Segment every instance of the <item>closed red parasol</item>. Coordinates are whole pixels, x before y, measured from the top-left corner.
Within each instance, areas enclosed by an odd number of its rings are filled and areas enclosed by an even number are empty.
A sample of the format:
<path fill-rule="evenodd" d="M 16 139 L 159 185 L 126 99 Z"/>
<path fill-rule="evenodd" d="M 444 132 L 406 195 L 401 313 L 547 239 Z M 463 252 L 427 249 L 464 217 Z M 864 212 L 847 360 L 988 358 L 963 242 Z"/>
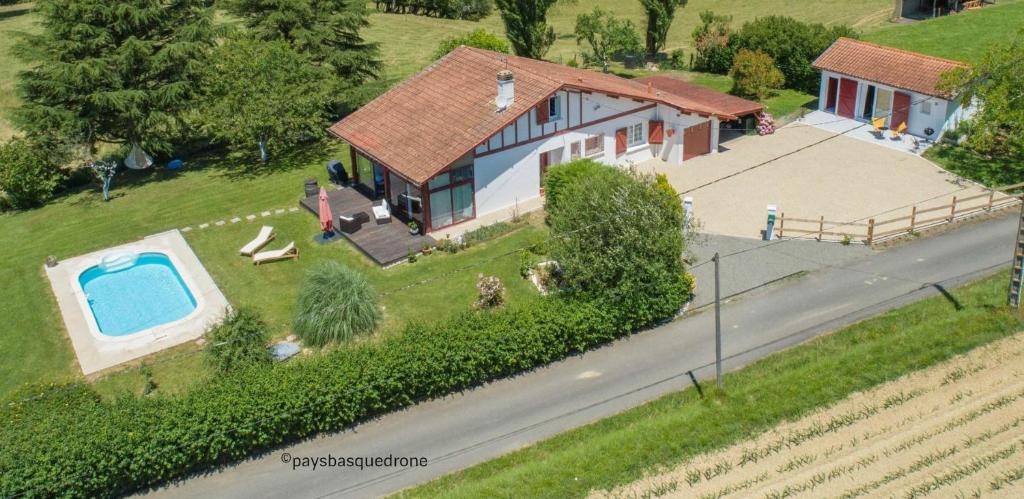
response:
<path fill-rule="evenodd" d="M 321 186 L 319 194 L 319 218 L 322 230 L 326 233 L 333 232 L 333 222 L 332 224 L 333 215 L 328 200 L 328 196 L 326 190 Z"/>

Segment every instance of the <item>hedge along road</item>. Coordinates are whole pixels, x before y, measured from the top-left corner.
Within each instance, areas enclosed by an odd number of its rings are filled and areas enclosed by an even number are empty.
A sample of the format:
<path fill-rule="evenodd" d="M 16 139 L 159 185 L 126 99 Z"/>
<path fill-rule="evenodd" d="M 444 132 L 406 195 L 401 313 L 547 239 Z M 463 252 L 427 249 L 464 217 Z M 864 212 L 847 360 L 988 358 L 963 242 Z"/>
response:
<path fill-rule="evenodd" d="M 574 427 L 603 418 L 688 386 L 687 371 L 693 369 L 700 378 L 714 377 L 714 318 L 712 313 L 700 313 L 528 373 L 389 414 L 345 432 L 324 436 L 272 451 L 259 457 L 152 491 L 157 497 L 368 497 L 384 495 L 500 455 Z M 725 304 L 722 309 L 725 367 L 733 369 L 809 338 L 924 297 L 1009 265 L 1017 219 L 1009 215 L 867 256 L 838 268 L 826 268 L 800 279 L 761 288 Z M 343 466 L 325 467 L 329 458 L 389 458 L 427 458 L 427 466 Z M 723 265 L 739 266 L 761 262 L 750 254 L 783 249 L 789 242 L 766 248 L 723 259 Z M 323 458 L 315 470 L 309 458 Z"/>

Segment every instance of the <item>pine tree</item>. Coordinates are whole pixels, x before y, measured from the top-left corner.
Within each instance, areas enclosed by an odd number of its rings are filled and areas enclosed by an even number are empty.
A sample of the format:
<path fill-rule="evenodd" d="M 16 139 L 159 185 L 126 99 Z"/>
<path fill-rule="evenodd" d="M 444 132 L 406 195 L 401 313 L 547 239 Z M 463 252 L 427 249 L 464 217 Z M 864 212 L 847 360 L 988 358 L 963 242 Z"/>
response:
<path fill-rule="evenodd" d="M 136 144 L 151 152 L 168 153 L 183 132 L 182 117 L 195 92 L 198 73 L 218 34 L 209 2 L 202 0 L 38 0 L 34 10 L 41 20 L 42 34 L 27 37 L 17 45 L 16 53 L 32 67 L 18 75 L 18 87 L 25 103 L 16 116 L 19 127 L 30 134 L 70 136 L 91 146 L 99 142 Z"/>
<path fill-rule="evenodd" d="M 368 25 L 366 3 L 358 0 L 224 0 L 223 5 L 231 14 L 241 17 L 249 33 L 265 41 L 284 40 L 299 52 L 309 57 L 315 64 L 329 68 L 337 78 L 334 91 L 343 94 L 353 91 L 361 84 L 377 76 L 381 66 L 377 44 L 367 42 L 360 36 L 360 30 Z"/>
<path fill-rule="evenodd" d="M 537 59 L 541 60 L 555 40 L 556 36 L 553 27 L 547 24 L 546 16 L 548 11 L 558 0 L 495 0 L 500 11 L 502 20 L 506 29 L 506 33 L 516 55 Z"/>
<path fill-rule="evenodd" d="M 669 29 L 673 21 L 677 9 L 686 6 L 688 0 L 640 0 L 647 17 L 646 42 L 647 57 L 653 59 L 661 49 L 665 47 Z"/>

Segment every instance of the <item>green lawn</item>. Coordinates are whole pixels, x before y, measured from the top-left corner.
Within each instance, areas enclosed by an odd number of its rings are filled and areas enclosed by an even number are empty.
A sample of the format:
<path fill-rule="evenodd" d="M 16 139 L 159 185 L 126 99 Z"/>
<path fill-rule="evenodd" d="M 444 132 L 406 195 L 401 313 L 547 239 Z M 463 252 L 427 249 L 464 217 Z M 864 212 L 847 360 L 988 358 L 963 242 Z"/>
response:
<path fill-rule="evenodd" d="M 1004 305 L 1007 272 L 1001 271 L 995 275 L 951 292 L 964 307 L 958 311 L 947 299 L 939 296 L 906 306 L 772 356 L 725 376 L 725 390 L 720 392 L 709 386 L 710 398 L 701 401 L 692 388 L 666 397 L 399 494 L 404 497 L 584 497 L 591 489 L 606 489 L 632 482 L 658 465 L 672 466 L 698 454 L 722 448 L 766 430 L 780 422 L 796 419 L 818 407 L 839 401 L 854 392 L 863 390 L 937 363 L 991 341 L 1011 335 L 1024 327 L 1024 316 Z"/>
<path fill-rule="evenodd" d="M 970 62 L 977 60 L 990 47 L 997 44 L 1005 44 L 1008 39 L 1016 35 L 1024 26 L 1024 3 L 1019 0 L 1001 0 L 995 5 L 961 14 L 947 16 L 906 25 L 896 25 L 885 27 L 866 33 L 864 37 L 867 41 L 924 53 L 935 56 Z"/>
<path fill-rule="evenodd" d="M 13 135 L 13 129 L 9 120 L 10 112 L 20 104 L 14 90 L 14 82 L 17 73 L 26 67 L 11 54 L 11 50 L 18 38 L 20 33 L 35 33 L 39 29 L 34 23 L 35 16 L 30 13 L 31 4 L 22 4 L 0 7 L 0 142 L 8 140 Z"/>
<path fill-rule="evenodd" d="M 0 395 L 26 381 L 53 381 L 81 376 L 42 267 L 48 254 L 60 259 L 136 240 L 150 234 L 280 208 L 296 207 L 304 179 L 312 176 L 327 181 L 323 166 L 330 157 L 345 157 L 337 142 L 313 147 L 266 169 L 255 168 L 251 160 L 233 157 L 187 168 L 180 173 L 158 170 L 122 175 L 115 179 L 112 202 L 103 203 L 95 187 L 68 195 L 40 209 L 0 215 L 0 262 L 0 315 L 6 318 L 4 333 L 0 337 Z M 337 259 L 364 271 L 384 298 L 385 318 L 382 330 L 386 332 L 409 319 L 431 319 L 473 305 L 475 271 L 448 275 L 453 268 L 481 264 L 480 271 L 500 276 L 507 286 L 512 300 L 534 295 L 526 282 L 518 277 L 518 255 L 487 261 L 496 255 L 543 237 L 543 229 L 526 223 L 510 234 L 455 255 L 435 254 L 411 264 L 381 271 L 343 241 L 320 247 L 311 241 L 319 226 L 315 218 L 304 211 L 273 216 L 266 222 L 276 227 L 279 243 L 295 239 L 303 258 L 256 267 L 237 255 L 237 249 L 254 236 L 262 220 L 191 231 L 186 237 L 233 305 L 253 305 L 262 311 L 278 337 L 287 333 L 298 283 L 309 264 L 325 259 Z M 187 353 L 195 346 L 187 345 L 151 357 L 156 382 L 171 392 L 203 377 L 199 356 Z M 109 393 L 143 386 L 139 370 L 130 370 L 105 378 L 99 385 Z M 413 281 L 437 278 L 433 282 L 392 293 L 388 292 Z"/>

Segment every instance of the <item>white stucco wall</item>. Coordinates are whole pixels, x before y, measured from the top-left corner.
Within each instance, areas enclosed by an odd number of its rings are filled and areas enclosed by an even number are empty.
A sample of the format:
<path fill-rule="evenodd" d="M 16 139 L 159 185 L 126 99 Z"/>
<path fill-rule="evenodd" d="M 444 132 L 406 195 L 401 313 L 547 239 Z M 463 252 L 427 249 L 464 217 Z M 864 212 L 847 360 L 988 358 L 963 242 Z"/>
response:
<path fill-rule="evenodd" d="M 913 135 L 934 140 L 939 138 L 942 131 L 955 127 L 959 122 L 973 114 L 973 109 L 962 109 L 957 100 L 951 101 L 856 78 L 845 76 L 827 71 L 823 71 L 821 80 L 819 98 L 819 109 L 825 111 L 827 101 L 828 81 L 830 77 L 840 79 L 842 78 L 858 81 L 857 99 L 855 105 L 855 118 L 864 121 L 863 111 L 867 95 L 868 85 L 873 85 L 878 89 L 882 89 L 909 94 L 911 105 L 908 115 L 908 132 Z M 936 131 L 930 137 L 923 132 L 926 128 L 931 128 Z M 924 110 L 930 103 L 930 112 L 926 114 Z M 841 89 L 837 100 L 841 98 Z M 899 124 L 889 124 L 893 127 Z"/>
<path fill-rule="evenodd" d="M 509 210 L 515 205 L 540 196 L 540 153 L 560 150 L 559 156 L 552 159 L 552 164 L 570 161 L 571 143 L 579 143 L 594 135 L 604 135 L 604 152 L 592 157 L 607 164 L 622 165 L 641 162 L 657 157 L 674 164 L 681 163 L 683 129 L 709 119 L 682 113 L 675 109 L 661 104 L 643 109 L 651 104 L 624 98 L 613 98 L 602 94 L 569 92 L 563 96 L 569 103 L 568 116 L 563 116 L 556 122 L 565 122 L 564 128 L 579 126 L 579 115 L 577 111 L 582 104 L 582 119 L 584 123 L 602 119 L 606 121 L 566 131 L 553 136 L 490 152 L 492 143 L 500 145 L 501 139 L 488 141 L 487 147 L 477 148 L 474 175 L 477 217 L 502 210 Z M 644 143 L 627 148 L 626 154 L 616 156 L 615 151 L 615 130 L 642 122 Z M 659 119 L 665 122 L 665 145 L 648 144 L 648 121 Z M 530 120 L 535 138 L 541 134 L 532 112 L 520 119 L 519 134 L 521 140 Z M 718 119 L 712 119 L 712 151 L 717 149 Z M 507 140 L 515 134 L 514 125 L 502 132 Z M 554 133 L 554 124 L 546 124 L 545 133 Z M 580 151 L 585 157 L 585 145 L 580 143 Z M 608 119 L 624 112 L 629 114 Z M 674 130 L 669 137 L 668 129 Z"/>

